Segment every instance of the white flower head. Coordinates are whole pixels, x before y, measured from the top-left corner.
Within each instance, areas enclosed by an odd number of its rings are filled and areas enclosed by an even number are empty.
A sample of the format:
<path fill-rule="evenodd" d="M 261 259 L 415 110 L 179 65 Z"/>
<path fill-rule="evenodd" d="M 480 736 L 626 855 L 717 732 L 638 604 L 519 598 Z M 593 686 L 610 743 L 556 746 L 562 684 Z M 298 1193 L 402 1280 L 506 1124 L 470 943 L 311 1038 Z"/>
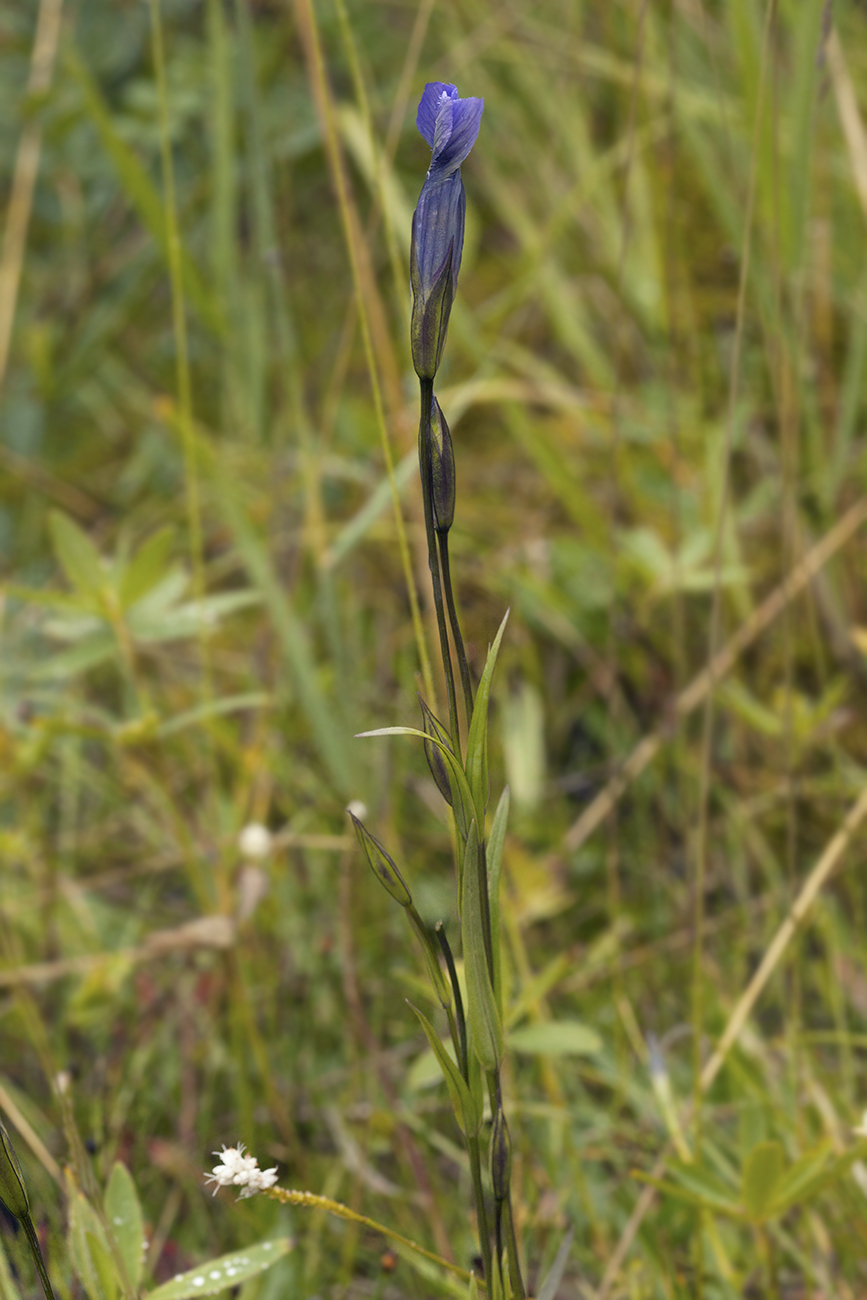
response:
<path fill-rule="evenodd" d="M 263 859 L 271 853 L 273 846 L 273 836 L 267 827 L 259 823 L 250 823 L 241 830 L 238 839 L 238 847 L 243 857 L 253 860 Z"/>
<path fill-rule="evenodd" d="M 277 1180 L 277 1166 L 267 1170 L 259 1170 L 257 1158 L 249 1154 L 245 1155 L 245 1145 L 239 1142 L 236 1147 L 222 1147 L 221 1151 L 212 1153 L 220 1157 L 220 1163 L 214 1167 L 211 1173 L 204 1175 L 205 1181 L 214 1183 L 214 1195 L 221 1186 L 237 1186 L 242 1188 L 239 1199 L 251 1196 L 274 1185 Z"/>

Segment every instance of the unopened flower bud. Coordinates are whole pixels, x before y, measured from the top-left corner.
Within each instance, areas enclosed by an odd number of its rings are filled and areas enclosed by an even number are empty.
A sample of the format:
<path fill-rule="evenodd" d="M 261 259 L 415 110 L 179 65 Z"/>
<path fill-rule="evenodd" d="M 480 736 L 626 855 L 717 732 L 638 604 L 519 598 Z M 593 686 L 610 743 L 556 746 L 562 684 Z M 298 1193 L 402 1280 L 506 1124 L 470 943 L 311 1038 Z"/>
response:
<path fill-rule="evenodd" d="M 447 762 L 439 746 L 431 740 L 424 740 L 424 750 L 431 773 L 439 791 L 449 805 L 453 807 L 453 798 L 450 775 Z M 423 731 L 451 748 L 451 739 L 423 699 L 419 697 L 423 715 Z"/>
<path fill-rule="evenodd" d="M 420 101 L 417 120 L 418 129 L 432 149 L 431 163 L 413 219 L 411 255 L 411 279 L 413 294 L 411 341 L 413 363 L 419 378 L 432 380 L 437 370 L 445 341 L 450 311 L 455 296 L 464 240 L 465 198 L 459 168 L 477 139 L 484 102 L 476 98 L 460 99 L 457 88 L 447 83 L 428 83 Z"/>
<path fill-rule="evenodd" d="M 448 533 L 454 519 L 456 490 L 454 453 L 450 432 L 437 399 L 432 397 L 430 432 L 430 476 L 435 529 L 440 534 Z"/>
<path fill-rule="evenodd" d="M 490 1150 L 492 1187 L 496 1201 L 502 1201 L 508 1198 L 511 1174 L 511 1141 L 507 1123 L 500 1104 L 498 1104 L 492 1130 Z"/>
<path fill-rule="evenodd" d="M 362 848 L 372 869 L 390 895 L 404 908 L 409 907 L 413 901 L 396 865 L 379 842 L 374 838 L 360 820 L 350 811 L 350 815 Z"/>
<path fill-rule="evenodd" d="M 29 1200 L 22 1172 L 8 1132 L 0 1120 L 0 1199 L 12 1215 L 20 1221 L 30 1216 Z"/>

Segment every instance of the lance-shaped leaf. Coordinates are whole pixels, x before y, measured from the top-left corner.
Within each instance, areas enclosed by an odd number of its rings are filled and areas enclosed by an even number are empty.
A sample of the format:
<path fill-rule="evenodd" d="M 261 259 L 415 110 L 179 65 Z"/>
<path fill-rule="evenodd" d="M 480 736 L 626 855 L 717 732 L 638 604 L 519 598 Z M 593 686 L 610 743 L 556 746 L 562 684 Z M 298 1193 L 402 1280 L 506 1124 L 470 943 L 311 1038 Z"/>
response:
<path fill-rule="evenodd" d="M 433 1027 L 421 1011 L 409 1002 L 420 1023 L 443 1073 L 457 1121 L 463 1132 L 468 1136 L 475 1136 L 479 1130 L 482 1118 L 482 1111 L 457 1067 Z"/>
<path fill-rule="evenodd" d="M 776 1192 L 783 1175 L 785 1158 L 782 1146 L 777 1140 L 758 1143 L 747 1156 L 742 1170 L 741 1199 L 748 1218 L 754 1223 L 761 1223 L 771 1216 Z"/>
<path fill-rule="evenodd" d="M 482 906 L 481 852 L 475 820 L 468 833 L 464 861 L 462 887 L 462 940 L 467 989 L 467 1017 L 474 1049 L 484 1070 L 488 1073 L 497 1072 L 503 1056 L 503 1036 L 502 1023 L 496 1004 L 488 968 L 485 933 L 487 919 Z"/>
<path fill-rule="evenodd" d="M 22 1172 L 8 1132 L 0 1121 L 0 1199 L 12 1215 L 19 1220 L 25 1219 L 30 1211 L 28 1195 Z"/>
<path fill-rule="evenodd" d="M 366 738 L 403 735 L 416 737 L 437 746 L 447 763 L 450 775 L 454 800 L 453 806 L 456 822 L 462 839 L 466 840 L 473 815 L 473 800 L 463 767 L 448 745 L 418 729 L 404 726 L 394 726 L 358 733 L 355 738 Z"/>
<path fill-rule="evenodd" d="M 510 794 L 508 785 L 503 791 L 498 804 L 487 846 L 487 861 L 490 923 L 494 990 L 496 1003 L 501 1016 L 503 1005 L 500 942 L 500 926 L 499 889 L 504 843 L 510 805 Z"/>
<path fill-rule="evenodd" d="M 139 1286 L 144 1260 L 144 1232 L 142 1212 L 133 1180 L 127 1168 L 117 1161 L 113 1167 L 106 1194 L 105 1203 L 106 1219 L 125 1268 L 129 1283 L 135 1288 Z"/>
<path fill-rule="evenodd" d="M 487 743 L 487 714 L 493 673 L 509 614 L 508 609 L 488 654 L 485 667 L 476 696 L 468 737 L 466 761 L 466 774 L 472 797 L 478 825 L 483 828 L 488 792 Z"/>
<path fill-rule="evenodd" d="M 402 907 L 407 908 L 412 905 L 412 898 L 395 863 L 383 847 L 352 812 L 348 810 L 361 846 L 374 873 L 387 891 Z"/>
<path fill-rule="evenodd" d="M 192 1296 L 218 1294 L 236 1286 L 266 1270 L 292 1249 L 294 1242 L 287 1238 L 278 1238 L 241 1249 L 215 1259 L 176 1277 L 148 1294 L 147 1300 L 188 1300 Z"/>

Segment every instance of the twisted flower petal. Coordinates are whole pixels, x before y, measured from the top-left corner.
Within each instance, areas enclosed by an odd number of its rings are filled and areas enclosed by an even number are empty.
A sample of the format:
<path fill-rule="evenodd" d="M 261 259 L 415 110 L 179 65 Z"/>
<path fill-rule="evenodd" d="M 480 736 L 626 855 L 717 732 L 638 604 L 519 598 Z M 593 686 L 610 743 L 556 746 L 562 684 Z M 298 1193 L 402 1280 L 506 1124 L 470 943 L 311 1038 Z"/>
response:
<path fill-rule="evenodd" d="M 484 103 L 478 98 L 461 99 L 454 85 L 435 82 L 427 85 L 420 101 L 417 117 L 418 129 L 432 149 L 431 163 L 413 219 L 411 275 L 414 302 L 411 331 L 413 361 L 419 378 L 432 379 L 438 367 L 445 339 L 450 311 L 455 296 L 464 240 L 465 196 L 459 168 L 477 139 Z"/>

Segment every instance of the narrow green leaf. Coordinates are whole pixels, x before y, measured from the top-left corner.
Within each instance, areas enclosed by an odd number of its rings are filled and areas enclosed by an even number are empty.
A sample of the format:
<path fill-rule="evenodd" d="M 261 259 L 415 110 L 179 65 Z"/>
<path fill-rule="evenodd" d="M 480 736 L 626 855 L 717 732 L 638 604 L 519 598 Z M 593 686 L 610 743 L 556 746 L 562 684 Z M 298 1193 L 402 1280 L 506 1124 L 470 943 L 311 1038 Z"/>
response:
<path fill-rule="evenodd" d="M 452 791 L 454 798 L 453 810 L 461 837 L 466 840 L 473 815 L 473 800 L 464 770 L 459 761 L 448 746 L 442 743 L 436 738 L 416 728 L 400 726 L 394 726 L 357 733 L 355 738 L 372 738 L 384 736 L 412 736 L 437 746 L 448 764 L 452 779 Z"/>
<path fill-rule="evenodd" d="M 68 516 L 58 511 L 52 511 L 49 516 L 49 527 L 56 557 L 71 584 L 81 595 L 95 596 L 105 585 L 105 571 L 98 551 L 86 533 Z"/>
<path fill-rule="evenodd" d="M 510 806 L 510 793 L 508 785 L 503 791 L 498 804 L 487 846 L 487 859 L 489 903 L 495 999 L 499 1014 L 503 1014 L 502 976 L 501 967 L 499 890 L 504 843 Z"/>
<path fill-rule="evenodd" d="M 759 1223 L 769 1216 L 776 1191 L 782 1177 L 785 1164 L 785 1158 L 782 1146 L 778 1141 L 760 1142 L 749 1154 L 744 1163 L 742 1175 L 741 1196 L 746 1213 L 752 1222 Z"/>
<path fill-rule="evenodd" d="M 448 1090 L 457 1121 L 463 1132 L 469 1136 L 475 1136 L 479 1130 L 482 1118 L 482 1113 L 460 1072 L 430 1023 L 421 1011 L 411 1003 L 408 1003 L 418 1018 L 442 1071 Z"/>
<path fill-rule="evenodd" d="M 192 1296 L 213 1295 L 237 1286 L 267 1269 L 291 1250 L 294 1244 L 288 1237 L 262 1242 L 220 1257 L 178 1276 L 171 1281 L 146 1294 L 146 1300 L 187 1300 Z"/>
<path fill-rule="evenodd" d="M 482 910 L 481 893 L 481 854 L 475 820 L 470 827 L 465 851 L 462 885 L 462 940 L 467 989 L 467 1019 L 474 1049 L 484 1070 L 490 1073 L 498 1069 L 503 1056 L 503 1031 L 489 975 L 484 934 L 485 920 Z"/>
<path fill-rule="evenodd" d="M 136 1189 L 131 1174 L 123 1164 L 116 1162 L 113 1167 L 105 1197 L 105 1211 L 108 1224 L 125 1267 L 128 1281 L 134 1289 L 138 1287 L 143 1267 L 144 1230 L 142 1213 Z"/>
<path fill-rule="evenodd" d="M 488 652 L 486 663 L 476 696 L 467 744 L 466 773 L 478 825 L 483 828 L 488 795 L 487 741 L 487 727 L 488 707 L 493 674 L 509 614 L 507 610 L 494 641 Z"/>
<path fill-rule="evenodd" d="M 453 998 L 452 988 L 440 965 L 438 951 L 429 933 L 415 907 L 410 903 L 405 909 L 407 918 L 413 927 L 421 945 L 428 969 L 429 976 L 440 1004 L 446 1010 L 451 1007 Z"/>

